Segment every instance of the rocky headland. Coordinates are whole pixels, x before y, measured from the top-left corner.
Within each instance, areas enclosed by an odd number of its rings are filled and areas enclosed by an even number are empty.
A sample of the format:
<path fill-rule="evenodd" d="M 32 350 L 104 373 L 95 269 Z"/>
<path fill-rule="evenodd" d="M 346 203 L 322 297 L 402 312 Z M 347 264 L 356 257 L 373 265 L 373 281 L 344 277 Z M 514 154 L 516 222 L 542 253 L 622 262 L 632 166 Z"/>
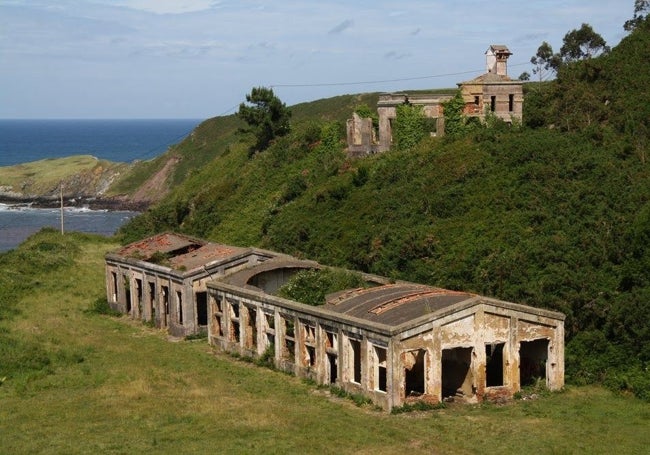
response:
<path fill-rule="evenodd" d="M 124 210 L 143 211 L 149 204 L 148 200 L 134 199 L 125 195 L 113 194 L 110 190 L 112 184 L 129 171 L 132 165 L 101 160 L 89 155 L 80 155 L 57 159 L 46 159 L 12 166 L 0 167 L 0 203 L 16 205 L 23 204 L 38 207 L 57 207 L 63 196 L 65 206 L 86 207 L 93 209 Z"/>

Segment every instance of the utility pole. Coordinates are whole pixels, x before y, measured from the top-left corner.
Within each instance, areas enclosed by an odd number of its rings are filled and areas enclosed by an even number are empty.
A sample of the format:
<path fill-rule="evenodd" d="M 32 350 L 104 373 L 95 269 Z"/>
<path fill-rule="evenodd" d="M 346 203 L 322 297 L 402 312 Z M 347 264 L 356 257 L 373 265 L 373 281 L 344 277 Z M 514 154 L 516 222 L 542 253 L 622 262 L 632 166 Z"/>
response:
<path fill-rule="evenodd" d="M 61 234 L 64 235 L 64 212 L 63 191 L 63 183 L 61 180 L 60 187 L 60 214 L 61 230 Z"/>

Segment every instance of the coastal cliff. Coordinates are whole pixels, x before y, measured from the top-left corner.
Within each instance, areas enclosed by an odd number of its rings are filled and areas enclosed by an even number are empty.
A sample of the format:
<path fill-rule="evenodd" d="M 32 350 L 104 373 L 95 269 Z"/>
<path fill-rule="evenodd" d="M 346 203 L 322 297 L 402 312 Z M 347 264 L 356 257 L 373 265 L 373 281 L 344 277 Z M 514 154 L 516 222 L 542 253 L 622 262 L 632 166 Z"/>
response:
<path fill-rule="evenodd" d="M 147 206 L 149 202 L 141 200 L 135 201 L 128 198 L 110 194 L 111 185 L 130 171 L 132 164 L 110 162 L 88 155 L 79 155 L 58 159 L 46 159 L 12 166 L 0 167 L 0 202 L 14 204 L 31 204 L 37 206 L 53 206 L 59 204 L 62 193 L 66 206 L 87 206 L 94 208 L 141 210 Z"/>

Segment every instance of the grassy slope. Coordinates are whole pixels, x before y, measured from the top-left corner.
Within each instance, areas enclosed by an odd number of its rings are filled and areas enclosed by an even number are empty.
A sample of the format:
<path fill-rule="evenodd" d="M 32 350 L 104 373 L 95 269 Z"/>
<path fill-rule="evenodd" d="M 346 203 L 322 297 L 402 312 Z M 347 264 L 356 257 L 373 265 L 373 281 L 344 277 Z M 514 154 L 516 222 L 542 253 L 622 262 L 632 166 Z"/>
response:
<path fill-rule="evenodd" d="M 125 175 L 111 187 L 109 195 L 132 194 L 148 179 L 163 168 L 166 162 L 174 157 L 180 159 L 169 178 L 167 184 L 169 188 L 179 184 L 192 175 L 211 163 L 215 158 L 227 153 L 232 148 L 241 147 L 241 136 L 236 132 L 245 125 L 235 115 L 211 118 L 203 122 L 182 142 L 174 146 L 167 152 L 154 159 L 136 164 L 130 173 Z M 375 109 L 379 94 L 373 93 L 366 94 L 343 95 L 321 100 L 299 104 L 292 107 L 293 119 L 294 124 L 300 125 L 308 122 L 321 121 L 335 121 L 344 122 L 356 106 L 364 103 Z"/>
<path fill-rule="evenodd" d="M 126 320 L 90 314 L 86 310 L 95 299 L 103 294 L 103 252 L 117 246 L 110 242 L 85 236 L 69 240 L 74 261 L 37 277 L 38 285 L 18 303 L 22 313 L 8 321 L 0 321 L 0 328 L 27 342 L 37 343 L 52 356 L 51 374 L 36 372 L 12 375 L 0 387 L 0 437 L 4 453 L 231 453 L 371 453 L 375 454 L 410 453 L 642 453 L 650 444 L 650 411 L 644 402 L 614 395 L 597 388 L 574 388 L 536 400 L 516 402 L 506 406 L 461 406 L 433 412 L 389 415 L 365 408 L 357 408 L 349 401 L 328 397 L 325 392 L 287 375 L 251 365 L 214 352 L 202 341 L 170 343 L 162 332 Z M 58 243 L 55 231 L 39 235 L 20 248 L 25 258 L 32 257 L 29 248 L 40 250 Z M 0 255 L 0 267 L 4 271 L 8 259 Z"/>
<path fill-rule="evenodd" d="M 26 194 L 37 195 L 49 193 L 58 190 L 60 183 L 64 181 L 64 192 L 70 192 L 74 184 L 75 176 L 83 175 L 87 176 L 83 181 L 94 182 L 105 172 L 123 172 L 127 170 L 129 165 L 122 163 L 113 163 L 105 160 L 101 160 L 89 155 L 78 155 L 64 158 L 52 159 L 46 159 L 12 166 L 0 167 L 0 186 L 7 186 L 12 187 L 14 192 L 21 192 Z"/>

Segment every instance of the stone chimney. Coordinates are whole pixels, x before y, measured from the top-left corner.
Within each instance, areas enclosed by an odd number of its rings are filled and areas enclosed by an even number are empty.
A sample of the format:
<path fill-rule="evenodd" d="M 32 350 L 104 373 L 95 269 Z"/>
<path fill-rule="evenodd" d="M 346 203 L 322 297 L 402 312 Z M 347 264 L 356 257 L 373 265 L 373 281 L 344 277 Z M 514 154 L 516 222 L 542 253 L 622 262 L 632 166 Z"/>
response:
<path fill-rule="evenodd" d="M 485 53 L 486 57 L 486 72 L 503 76 L 507 76 L 507 63 L 508 57 L 512 54 L 505 45 L 491 45 Z"/>

